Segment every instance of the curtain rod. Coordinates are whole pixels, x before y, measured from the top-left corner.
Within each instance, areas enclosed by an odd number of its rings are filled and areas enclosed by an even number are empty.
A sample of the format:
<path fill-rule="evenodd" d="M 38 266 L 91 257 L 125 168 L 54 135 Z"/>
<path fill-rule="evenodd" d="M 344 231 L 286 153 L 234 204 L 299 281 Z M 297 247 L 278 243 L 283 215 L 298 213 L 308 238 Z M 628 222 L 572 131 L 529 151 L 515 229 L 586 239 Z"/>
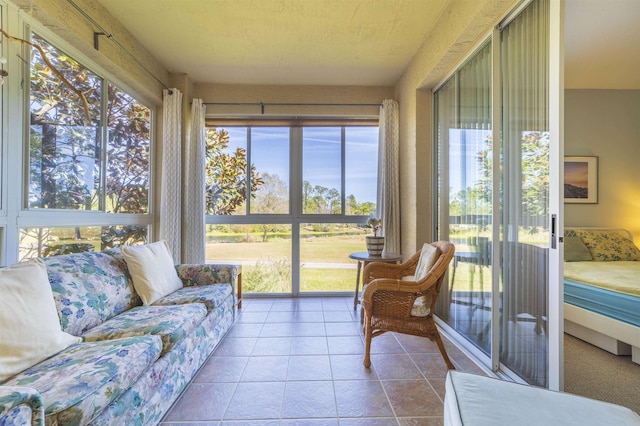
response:
<path fill-rule="evenodd" d="M 339 106 L 360 106 L 383 107 L 383 103 L 370 104 L 372 103 L 342 103 L 344 104 L 336 103 L 279 103 L 267 102 L 269 103 L 261 102 L 203 102 L 204 105 L 214 105 L 237 106 L 261 106 L 261 114 L 265 115 L 264 114 L 264 110 L 265 106 Z"/>
<path fill-rule="evenodd" d="M 101 32 L 94 32 L 94 46 L 95 50 L 99 50 L 99 36 L 105 36 L 115 44 L 119 49 L 125 53 L 143 69 L 148 74 L 164 88 L 168 90 L 169 94 L 173 94 L 172 90 L 159 79 L 148 69 L 132 54 L 114 38 L 112 34 L 107 32 L 104 28 L 89 15 L 72 0 L 67 0 L 77 11 L 95 27 Z"/>

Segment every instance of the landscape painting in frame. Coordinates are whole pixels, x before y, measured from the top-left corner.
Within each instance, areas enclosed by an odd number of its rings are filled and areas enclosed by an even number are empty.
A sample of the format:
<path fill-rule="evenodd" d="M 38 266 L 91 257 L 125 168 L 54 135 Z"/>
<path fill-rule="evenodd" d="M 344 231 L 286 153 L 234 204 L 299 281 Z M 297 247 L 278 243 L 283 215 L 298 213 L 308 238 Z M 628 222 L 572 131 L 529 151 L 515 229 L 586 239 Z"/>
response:
<path fill-rule="evenodd" d="M 597 203 L 597 177 L 598 157 L 580 157 L 572 156 L 564 158 L 564 199 L 565 203 Z"/>

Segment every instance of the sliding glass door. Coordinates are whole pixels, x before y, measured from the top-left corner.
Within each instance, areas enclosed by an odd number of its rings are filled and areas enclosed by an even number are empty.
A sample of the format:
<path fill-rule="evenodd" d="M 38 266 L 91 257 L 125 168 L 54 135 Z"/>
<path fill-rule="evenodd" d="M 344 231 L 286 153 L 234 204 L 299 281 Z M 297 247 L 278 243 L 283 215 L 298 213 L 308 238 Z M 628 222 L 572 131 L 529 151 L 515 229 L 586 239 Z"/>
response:
<path fill-rule="evenodd" d="M 493 242 L 493 218 L 492 197 L 493 189 L 492 160 L 493 156 L 492 139 L 492 118 L 491 111 L 492 83 L 491 42 L 482 47 L 449 81 L 436 92 L 435 99 L 440 155 L 440 238 L 452 241 L 456 246 L 456 253 L 449 276 L 449 286 L 442 291 L 438 308 L 439 317 L 462 334 L 486 355 L 490 356 L 492 283 L 491 249 Z"/>
<path fill-rule="evenodd" d="M 560 136 L 552 130 L 551 122 L 558 123 L 559 118 L 550 119 L 550 107 L 560 103 L 559 97 L 550 95 L 558 85 L 550 82 L 550 0 L 532 2 L 499 27 L 490 41 L 478 49 L 434 94 L 438 168 L 438 238 L 451 240 L 456 246 L 456 254 L 450 268 L 448 287 L 442 290 L 436 312 L 442 324 L 463 337 L 469 347 L 483 358 L 489 368 L 516 376 L 528 383 L 544 387 L 558 388 L 560 349 L 558 344 L 561 327 L 558 311 L 560 292 L 558 265 L 559 252 L 555 237 L 560 231 L 555 224 L 560 222 Z M 548 381 L 551 373 L 555 383 Z"/>

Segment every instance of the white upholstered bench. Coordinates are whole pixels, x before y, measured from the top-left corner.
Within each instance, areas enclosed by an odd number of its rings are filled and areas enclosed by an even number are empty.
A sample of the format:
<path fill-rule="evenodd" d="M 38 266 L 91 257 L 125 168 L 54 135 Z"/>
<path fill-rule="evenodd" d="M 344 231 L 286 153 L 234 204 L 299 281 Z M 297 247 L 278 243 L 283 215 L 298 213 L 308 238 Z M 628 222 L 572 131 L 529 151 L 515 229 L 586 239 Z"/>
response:
<path fill-rule="evenodd" d="M 444 426 L 494 426 L 505 425 L 530 426 L 574 425 L 578 426 L 597 425 L 640 425 L 640 416 L 628 408 L 567 393 L 550 391 L 542 388 L 514 383 L 488 377 L 453 371 L 449 371 L 446 380 L 446 391 L 444 405 Z"/>

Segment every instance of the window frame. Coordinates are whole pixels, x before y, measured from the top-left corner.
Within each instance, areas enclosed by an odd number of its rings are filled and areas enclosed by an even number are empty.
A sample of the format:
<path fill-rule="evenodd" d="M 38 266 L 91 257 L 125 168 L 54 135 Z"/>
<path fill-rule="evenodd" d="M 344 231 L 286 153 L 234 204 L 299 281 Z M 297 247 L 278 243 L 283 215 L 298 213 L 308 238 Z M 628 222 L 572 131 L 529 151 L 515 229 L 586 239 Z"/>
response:
<path fill-rule="evenodd" d="M 32 23 L 20 19 L 20 26 L 24 38 L 30 40 L 31 34 L 36 33 L 48 43 L 68 55 L 103 80 L 101 110 L 101 135 L 104 141 L 102 150 L 107 149 L 108 127 L 106 120 L 109 84 L 113 85 L 119 90 L 124 92 L 149 110 L 149 169 L 148 208 L 146 213 L 110 213 L 105 210 L 32 209 L 28 207 L 29 179 L 30 97 L 30 73 L 31 61 L 24 61 L 20 64 L 10 63 L 14 70 L 18 69 L 23 77 L 25 87 L 12 101 L 17 105 L 21 103 L 21 108 L 16 108 L 15 117 L 19 117 L 20 124 L 14 134 L 20 131 L 21 148 L 10 151 L 7 155 L 7 163 L 15 173 L 10 174 L 20 176 L 20 185 L 4 186 L 2 195 L 9 209 L 0 211 L 0 227 L 5 224 L 2 242 L 4 250 L 3 263 L 10 264 L 19 261 L 20 239 L 22 229 L 27 228 L 81 227 L 90 226 L 147 226 L 147 241 L 153 241 L 155 216 L 155 182 L 156 144 L 155 125 L 156 110 L 152 103 L 145 99 L 128 85 L 97 65 L 84 54 L 38 23 Z M 31 46 L 23 45 L 16 48 L 9 44 L 8 48 L 9 52 L 15 52 L 22 57 L 30 58 Z M 10 171 L 5 166 L 2 171 L 4 177 Z M 7 152 L 7 144 L 3 144 L 2 152 Z M 106 158 L 103 154 L 101 162 L 106 165 Z M 2 115 L 4 124 L 7 114 Z"/>
<path fill-rule="evenodd" d="M 206 127 L 224 128 L 237 127 L 255 128 L 264 127 L 289 127 L 289 214 L 266 214 L 250 212 L 250 200 L 245 204 L 245 214 L 231 215 L 205 215 L 205 225 L 237 225 L 241 224 L 252 225 L 261 224 L 290 225 L 292 230 L 292 251 L 291 256 L 292 272 L 291 293 L 246 293 L 254 296 L 289 295 L 296 297 L 301 294 L 300 287 L 300 225 L 305 224 L 353 224 L 365 226 L 371 215 L 345 215 L 346 202 L 345 187 L 346 171 L 345 158 L 346 136 L 346 128 L 362 126 L 379 128 L 378 120 L 356 120 L 332 118 L 328 120 L 314 119 L 261 121 L 236 119 L 232 120 L 207 120 Z M 303 198 L 302 194 L 303 176 L 303 127 L 341 127 L 341 214 L 303 214 Z M 352 292 L 302 292 L 306 296 L 343 296 Z M 247 149 L 247 168 L 251 167 L 251 150 L 248 142 Z M 248 190 L 247 200 L 252 199 Z M 250 131 L 246 139 L 250 140 Z M 376 167 L 376 174 L 380 170 Z M 247 179 L 251 178 L 247 172 Z M 376 206 L 380 201 L 376 199 Z"/>

